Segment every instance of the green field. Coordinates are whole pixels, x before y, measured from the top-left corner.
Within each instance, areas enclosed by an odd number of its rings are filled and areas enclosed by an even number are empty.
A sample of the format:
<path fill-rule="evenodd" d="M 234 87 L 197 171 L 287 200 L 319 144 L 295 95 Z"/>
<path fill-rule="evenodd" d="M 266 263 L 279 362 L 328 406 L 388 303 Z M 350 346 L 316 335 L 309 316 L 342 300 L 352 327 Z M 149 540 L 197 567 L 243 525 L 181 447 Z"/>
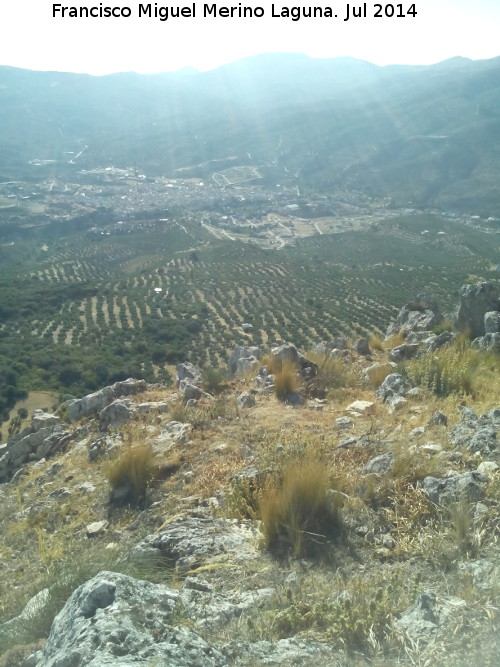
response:
<path fill-rule="evenodd" d="M 499 262 L 499 237 L 443 218 L 422 215 L 393 218 L 371 229 L 297 239 L 296 247 L 268 251 L 251 244 L 216 239 L 197 223 L 186 221 L 172 222 L 133 233 L 103 235 L 93 232 L 51 233 L 43 228 L 0 248 L 0 347 L 3 375 L 1 407 L 4 413 L 24 391 L 34 389 L 82 393 L 129 375 L 141 375 L 150 380 L 167 378 L 162 367 L 188 358 L 201 365 L 223 365 L 229 352 L 236 344 L 272 344 L 290 340 L 304 349 L 340 334 L 356 336 L 383 331 L 402 305 L 423 290 L 434 294 L 444 311 L 453 308 L 461 284 L 473 275 L 496 280 L 492 267 Z M 242 330 L 243 321 L 254 325 L 250 333 Z"/>

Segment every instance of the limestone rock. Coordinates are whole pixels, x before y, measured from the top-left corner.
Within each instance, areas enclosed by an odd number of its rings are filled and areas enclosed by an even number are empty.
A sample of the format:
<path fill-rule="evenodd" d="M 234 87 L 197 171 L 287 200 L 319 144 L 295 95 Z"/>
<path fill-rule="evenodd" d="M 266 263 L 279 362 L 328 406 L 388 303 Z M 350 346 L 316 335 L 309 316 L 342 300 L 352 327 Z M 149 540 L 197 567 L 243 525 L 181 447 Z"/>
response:
<path fill-rule="evenodd" d="M 439 628 L 443 626 L 450 615 L 455 610 L 462 608 L 466 604 L 464 600 L 456 598 L 441 599 L 432 591 L 425 591 L 419 595 L 415 603 L 409 608 L 401 614 L 399 619 L 394 624 L 397 630 L 405 631 L 414 642 L 421 642 L 425 643 L 430 641 Z"/>
<path fill-rule="evenodd" d="M 389 452 L 378 456 L 369 461 L 364 467 L 363 472 L 365 474 L 371 474 L 373 473 L 382 474 L 388 471 L 392 466 L 394 462 L 394 454 L 391 453 L 393 452 Z"/>
<path fill-rule="evenodd" d="M 500 333 L 500 312 L 496 311 L 487 311 L 484 316 L 484 324 L 485 334 L 491 334 Z"/>
<path fill-rule="evenodd" d="M 463 499 L 469 502 L 473 502 L 481 500 L 485 494 L 485 488 L 489 478 L 483 474 L 475 471 L 458 474 L 443 478 L 425 477 L 422 483 L 422 487 L 427 493 L 431 501 L 437 505 L 449 505 L 450 503 L 457 502 Z"/>
<path fill-rule="evenodd" d="M 111 427 L 118 427 L 131 420 L 136 412 L 136 408 L 134 402 L 129 399 L 117 399 L 104 408 L 99 413 L 99 427 L 101 431 L 105 431 Z"/>
<path fill-rule="evenodd" d="M 230 356 L 228 362 L 228 372 L 231 377 L 244 374 L 257 364 L 263 355 L 262 350 L 256 346 L 236 346 Z"/>
<path fill-rule="evenodd" d="M 185 362 L 180 364 L 176 368 L 176 386 L 180 386 L 181 382 L 187 381 L 195 385 L 199 383 L 202 375 L 201 370 L 190 362 Z"/>
<path fill-rule="evenodd" d="M 362 414 L 367 415 L 373 413 L 374 407 L 374 403 L 370 401 L 356 400 L 346 407 L 346 411 L 357 414 Z"/>
<path fill-rule="evenodd" d="M 485 315 L 490 312 L 500 310 L 500 293 L 499 288 L 487 282 L 479 282 L 473 285 L 464 285 L 460 291 L 460 303 L 455 318 L 455 323 L 458 329 L 469 332 L 472 338 L 480 337 L 485 335 Z"/>
<path fill-rule="evenodd" d="M 419 344 L 402 344 L 392 349 L 389 353 L 389 360 L 395 363 L 399 363 L 406 360 L 414 358 L 417 354 L 419 349 Z"/>
<path fill-rule="evenodd" d="M 254 397 L 251 393 L 247 392 L 242 392 L 237 398 L 237 404 L 239 408 L 249 408 L 254 407 L 256 402 Z"/>
<path fill-rule="evenodd" d="M 431 295 L 425 294 L 419 294 L 414 301 L 408 303 L 399 312 L 395 323 L 389 326 L 386 335 L 386 339 L 402 331 L 405 333 L 423 331 L 430 331 L 436 326 L 442 322 L 443 316 L 439 309 L 435 300 Z"/>
<path fill-rule="evenodd" d="M 286 343 L 271 350 L 271 360 L 278 368 L 282 363 L 290 363 L 297 367 L 302 376 L 308 379 L 315 376 L 318 368 L 317 364 L 307 359 L 301 354 L 293 344 Z"/>
<path fill-rule="evenodd" d="M 204 561 L 217 557 L 223 560 L 239 561 L 257 557 L 257 543 L 250 523 L 220 518 L 210 518 L 185 516 L 177 519 L 156 533 L 148 536 L 138 545 L 134 549 L 134 553 L 139 556 L 160 556 L 182 570 L 192 569 L 203 564 Z"/>
<path fill-rule="evenodd" d="M 96 414 L 102 410 L 116 399 L 125 396 L 132 395 L 147 390 L 147 384 L 145 380 L 130 379 L 105 387 L 98 391 L 91 394 L 87 395 L 80 399 L 71 399 L 64 404 L 67 410 L 69 421 L 73 422 L 88 416 Z"/>

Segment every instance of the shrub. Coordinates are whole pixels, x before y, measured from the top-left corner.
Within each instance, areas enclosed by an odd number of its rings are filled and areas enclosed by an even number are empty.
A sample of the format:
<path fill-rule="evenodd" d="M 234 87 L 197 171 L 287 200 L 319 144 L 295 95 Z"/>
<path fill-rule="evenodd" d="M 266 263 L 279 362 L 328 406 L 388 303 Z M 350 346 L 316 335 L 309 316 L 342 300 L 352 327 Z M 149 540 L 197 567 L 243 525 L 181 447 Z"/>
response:
<path fill-rule="evenodd" d="M 104 472 L 112 491 L 111 499 L 122 504 L 137 503 L 145 498 L 147 488 L 157 472 L 157 466 L 154 461 L 154 451 L 150 445 L 142 444 L 137 446 L 131 446 L 106 464 Z"/>
<path fill-rule="evenodd" d="M 350 363 L 341 358 L 333 357 L 323 354 L 310 353 L 307 357 L 318 365 L 316 375 L 307 382 L 306 387 L 306 392 L 309 396 L 323 398 L 330 389 L 337 389 L 351 387 L 358 383 L 358 376 Z"/>
<path fill-rule="evenodd" d="M 223 382 L 227 379 L 227 372 L 224 368 L 208 367 L 203 370 L 202 375 L 202 379 L 204 388 L 207 392 L 212 393 L 218 393 L 222 390 L 222 386 Z"/>
<path fill-rule="evenodd" d="M 409 361 L 403 366 L 402 370 L 413 383 L 427 388 L 438 396 L 442 397 L 454 394 L 464 395 L 473 393 L 473 387 L 474 371 L 477 365 L 479 357 L 475 352 L 471 350 L 466 342 L 461 340 L 456 344 L 444 347 L 431 354 L 427 354 L 420 358 Z"/>
<path fill-rule="evenodd" d="M 281 475 L 269 480 L 259 497 L 258 504 L 258 512 L 262 521 L 262 528 L 265 544 L 269 550 L 282 554 L 291 550 L 296 557 L 316 554 L 328 540 L 339 535 L 341 530 L 340 504 L 332 499 L 329 492 L 328 472 L 324 464 L 316 460 L 287 463 Z"/>
<path fill-rule="evenodd" d="M 300 388 L 300 382 L 297 368 L 294 364 L 288 363 L 283 363 L 279 369 L 275 373 L 275 394 L 279 400 L 285 401 Z"/>

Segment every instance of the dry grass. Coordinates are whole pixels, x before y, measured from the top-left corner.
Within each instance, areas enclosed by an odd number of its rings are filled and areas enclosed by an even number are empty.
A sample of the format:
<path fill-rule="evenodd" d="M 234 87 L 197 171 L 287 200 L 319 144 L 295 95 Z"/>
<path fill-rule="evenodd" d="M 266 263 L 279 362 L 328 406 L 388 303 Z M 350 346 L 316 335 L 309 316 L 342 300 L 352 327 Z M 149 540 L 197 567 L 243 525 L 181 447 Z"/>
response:
<path fill-rule="evenodd" d="M 286 402 L 289 397 L 299 390 L 301 384 L 298 373 L 298 369 L 294 364 L 288 363 L 282 363 L 280 369 L 275 371 L 275 394 L 278 399 Z"/>
<path fill-rule="evenodd" d="M 126 503 L 136 503 L 145 498 L 148 486 L 156 475 L 158 468 L 154 461 L 155 456 L 152 447 L 146 443 L 134 446 L 129 446 L 115 458 L 109 461 L 104 467 L 104 473 L 111 487 L 112 494 L 116 494 L 120 490 L 124 490 Z"/>
<path fill-rule="evenodd" d="M 323 551 L 326 542 L 339 536 L 341 531 L 340 507 L 329 492 L 328 472 L 324 464 L 318 460 L 310 459 L 288 463 L 281 474 L 268 481 L 258 500 L 258 513 L 262 521 L 262 529 L 266 548 L 281 555 L 290 551 L 297 557 L 314 554 Z"/>
<path fill-rule="evenodd" d="M 403 344 L 407 341 L 403 331 L 401 331 L 396 334 L 392 335 L 389 339 L 383 342 L 383 348 L 386 350 L 390 350 Z"/>
<path fill-rule="evenodd" d="M 369 343 L 370 350 L 383 351 L 384 349 L 384 344 L 383 340 L 379 335 L 374 333 L 369 338 L 368 344 Z"/>

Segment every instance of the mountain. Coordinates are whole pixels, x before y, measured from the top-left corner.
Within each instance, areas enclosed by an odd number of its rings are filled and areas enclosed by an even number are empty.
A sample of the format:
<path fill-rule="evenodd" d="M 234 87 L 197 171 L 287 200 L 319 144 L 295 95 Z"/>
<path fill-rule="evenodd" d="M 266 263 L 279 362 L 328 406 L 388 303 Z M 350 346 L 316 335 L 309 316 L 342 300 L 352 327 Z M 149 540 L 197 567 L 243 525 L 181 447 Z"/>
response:
<path fill-rule="evenodd" d="M 263 54 L 202 73 L 191 70 L 153 75 L 117 74 L 100 77 L 78 74 L 30 71 L 7 67 L 0 67 L 0 175 L 38 179 L 41 172 L 62 175 L 72 170 L 100 166 L 134 167 L 149 174 L 174 174 L 176 169 L 191 167 L 193 175 L 207 176 L 207 162 L 235 156 L 238 163 L 267 165 L 270 176 L 319 190 L 337 187 L 361 190 L 378 197 L 390 197 L 397 205 L 436 206 L 493 215 L 500 202 L 498 167 L 500 156 L 500 57 L 483 61 L 455 58 L 430 66 L 379 66 L 351 58 L 313 59 L 301 54 Z M 54 160 L 42 168 L 39 161 Z"/>

